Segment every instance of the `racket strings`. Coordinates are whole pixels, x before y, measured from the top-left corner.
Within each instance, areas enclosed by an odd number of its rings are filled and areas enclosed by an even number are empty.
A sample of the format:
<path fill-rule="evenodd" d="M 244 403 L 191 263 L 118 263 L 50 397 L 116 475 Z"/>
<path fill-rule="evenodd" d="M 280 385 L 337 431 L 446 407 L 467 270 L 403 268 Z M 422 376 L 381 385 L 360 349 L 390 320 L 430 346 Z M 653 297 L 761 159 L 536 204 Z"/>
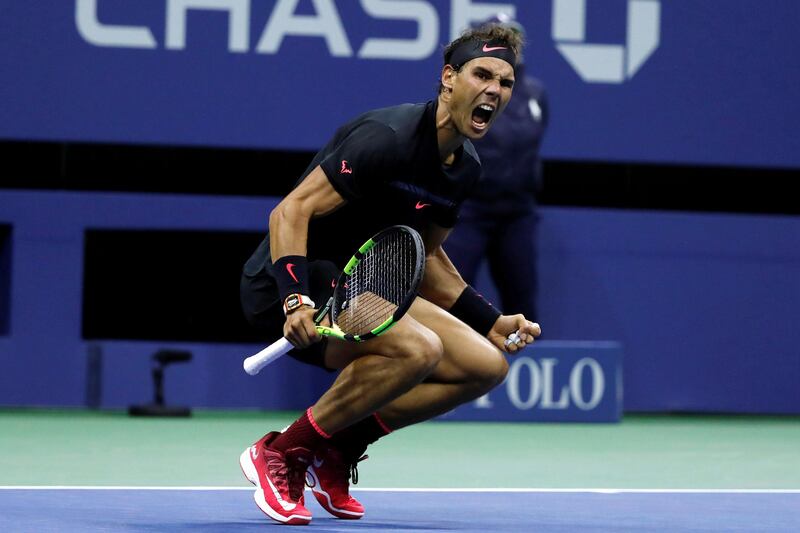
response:
<path fill-rule="evenodd" d="M 398 232 L 387 236 L 379 241 L 365 254 L 348 279 L 346 291 L 347 304 L 344 309 L 338 309 L 339 313 L 335 320 L 342 329 L 353 334 L 363 334 L 370 331 L 392 316 L 405 299 L 412 287 L 416 264 L 416 248 L 412 237 L 404 232 Z"/>

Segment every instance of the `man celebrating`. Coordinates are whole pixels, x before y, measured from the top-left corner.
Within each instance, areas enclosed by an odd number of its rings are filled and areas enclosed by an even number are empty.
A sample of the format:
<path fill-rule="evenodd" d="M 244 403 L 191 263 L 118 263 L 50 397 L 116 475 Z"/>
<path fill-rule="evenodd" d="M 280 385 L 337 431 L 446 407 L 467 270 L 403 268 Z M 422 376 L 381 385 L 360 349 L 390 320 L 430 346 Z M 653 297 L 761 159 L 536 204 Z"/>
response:
<path fill-rule="evenodd" d="M 364 507 L 349 494 L 349 480 L 368 445 L 397 429 L 435 417 L 488 392 L 505 378 L 508 366 L 502 351 L 516 353 L 542 333 L 539 326 L 520 315 L 504 316 L 464 282 L 440 246 L 457 220 L 459 208 L 480 177 L 480 162 L 469 139 L 481 139 L 510 100 L 521 36 L 505 27 L 494 25 L 469 30 L 446 47 L 438 97 L 427 104 L 407 104 L 368 112 L 340 128 L 328 144 L 317 154 L 295 187 L 270 214 L 268 235 L 244 266 L 241 297 L 247 319 L 271 338 L 286 337 L 296 348 L 289 354 L 299 360 L 340 373 L 332 386 L 285 431 L 268 433 L 242 453 L 239 462 L 247 478 L 258 487 L 253 496 L 260 510 L 283 524 L 307 524 L 312 520 L 303 498 L 306 474 L 311 478 L 313 494 L 322 507 L 338 518 L 357 519 L 364 515 Z M 319 336 L 314 325 L 315 302 L 326 302 L 331 283 L 354 250 L 378 231 L 401 223 L 419 230 L 426 247 L 426 269 L 419 293 L 407 314 L 387 333 L 359 344 Z M 506 346 L 507 337 L 516 331 L 519 340 Z"/>

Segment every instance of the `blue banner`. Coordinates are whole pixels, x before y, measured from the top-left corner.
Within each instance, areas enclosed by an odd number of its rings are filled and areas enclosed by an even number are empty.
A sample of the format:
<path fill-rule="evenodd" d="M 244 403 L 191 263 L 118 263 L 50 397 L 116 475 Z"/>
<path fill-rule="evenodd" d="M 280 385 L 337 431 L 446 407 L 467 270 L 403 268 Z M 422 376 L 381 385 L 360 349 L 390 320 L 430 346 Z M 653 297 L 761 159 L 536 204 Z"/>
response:
<path fill-rule="evenodd" d="M 442 416 L 439 420 L 478 421 L 596 422 L 618 422 L 621 418 L 623 407 L 622 368 L 622 346 L 616 342 L 586 341 L 539 341 L 518 356 L 508 356 L 509 372 L 504 382 L 489 393 L 470 403 L 465 404 Z"/>
<path fill-rule="evenodd" d="M 501 11 L 515 14 L 528 31 L 527 69 L 548 86 L 552 121 L 544 146 L 545 157 L 560 159 L 734 165 L 800 168 L 800 105 L 796 104 L 800 83 L 799 1 L 793 0 L 696 0 L 689 2 L 657 0 L 552 0 L 514 1 L 485 0 L 3 0 L 0 21 L 0 139 L 118 142 L 314 150 L 321 146 L 340 124 L 366 109 L 434 98 L 441 65 L 441 47 L 470 23 Z"/>

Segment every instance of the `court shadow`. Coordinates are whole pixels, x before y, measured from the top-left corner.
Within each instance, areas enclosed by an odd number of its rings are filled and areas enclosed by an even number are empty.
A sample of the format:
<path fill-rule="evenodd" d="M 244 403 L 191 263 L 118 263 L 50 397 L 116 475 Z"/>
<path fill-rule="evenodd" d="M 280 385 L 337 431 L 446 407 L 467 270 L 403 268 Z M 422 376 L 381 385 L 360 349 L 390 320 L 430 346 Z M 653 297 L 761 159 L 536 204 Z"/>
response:
<path fill-rule="evenodd" d="M 207 532 L 246 531 L 251 531 L 262 530 L 266 526 L 273 525 L 277 527 L 286 527 L 276 522 L 255 518 L 246 520 L 230 521 L 198 522 L 165 522 L 150 524 L 126 524 L 125 529 L 137 531 L 148 531 L 159 532 L 168 531 L 172 533 L 179 531 L 203 531 Z"/>
<path fill-rule="evenodd" d="M 314 519 L 313 523 L 315 533 L 319 531 L 331 532 L 368 531 L 438 531 L 463 530 L 463 524 L 444 524 L 440 522 L 420 521 L 416 521 L 407 519 L 402 521 L 378 521 L 366 519 L 355 521 L 339 520 L 339 519 L 324 517 L 326 518 Z"/>
<path fill-rule="evenodd" d="M 314 533 L 336 533 L 362 530 L 367 531 L 438 531 L 459 530 L 463 528 L 456 525 L 444 525 L 440 523 L 428 522 L 397 522 L 385 521 L 381 522 L 371 521 L 346 521 L 334 519 L 315 519 L 310 524 L 313 528 Z M 246 520 L 209 522 L 192 522 L 146 526 L 141 524 L 133 529 L 144 531 L 177 531 L 181 530 L 204 531 L 238 531 L 261 530 L 265 527 L 285 528 L 285 526 L 271 520 L 254 518 Z"/>

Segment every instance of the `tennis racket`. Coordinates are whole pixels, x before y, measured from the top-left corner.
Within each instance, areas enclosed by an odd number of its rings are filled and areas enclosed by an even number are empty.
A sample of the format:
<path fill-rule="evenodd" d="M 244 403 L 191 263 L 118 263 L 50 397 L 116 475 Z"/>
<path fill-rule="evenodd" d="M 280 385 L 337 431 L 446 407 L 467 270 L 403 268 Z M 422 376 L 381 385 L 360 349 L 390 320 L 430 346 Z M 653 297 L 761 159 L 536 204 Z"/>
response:
<path fill-rule="evenodd" d="M 364 243 L 346 264 L 335 285 L 333 293 L 325 305 L 315 317 L 316 329 L 322 335 L 354 342 L 361 342 L 385 333 L 404 316 L 415 298 L 424 273 L 425 257 L 424 244 L 418 232 L 408 226 L 392 226 L 380 232 Z M 285 338 L 281 338 L 263 350 L 245 359 L 243 365 L 246 372 L 251 375 L 257 374 L 261 369 L 292 349 L 293 345 Z M 330 312 L 331 316 L 331 326 L 321 326 L 320 322 Z"/>

